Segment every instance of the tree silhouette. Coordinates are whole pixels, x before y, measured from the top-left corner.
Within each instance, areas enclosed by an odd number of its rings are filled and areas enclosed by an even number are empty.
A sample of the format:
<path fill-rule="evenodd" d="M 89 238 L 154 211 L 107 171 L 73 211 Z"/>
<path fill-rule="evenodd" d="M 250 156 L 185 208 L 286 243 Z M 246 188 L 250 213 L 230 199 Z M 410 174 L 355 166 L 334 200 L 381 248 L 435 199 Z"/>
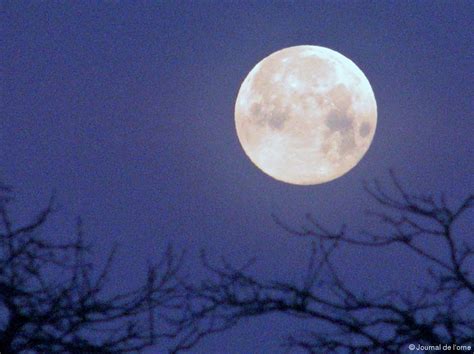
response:
<path fill-rule="evenodd" d="M 365 185 L 366 192 L 378 203 L 378 210 L 372 213 L 381 224 L 383 232 L 367 232 L 359 236 L 352 235 L 344 225 L 336 233 L 322 226 L 311 214 L 306 216 L 308 226 L 294 229 L 275 217 L 275 221 L 292 235 L 310 238 L 313 246 L 309 264 L 303 281 L 299 284 L 277 281 L 263 281 L 249 274 L 250 263 L 238 268 L 225 262 L 216 266 L 211 264 L 203 254 L 203 264 L 212 273 L 206 280 L 198 284 L 186 284 L 188 299 L 185 304 L 185 315 L 174 324 L 185 334 L 179 348 L 184 350 L 194 345 L 207 335 L 224 331 L 236 325 L 243 319 L 275 313 L 305 320 L 305 328 L 311 328 L 308 332 L 290 333 L 283 345 L 290 349 L 298 349 L 311 353 L 399 353 L 407 350 L 409 344 L 432 345 L 443 344 L 472 345 L 474 330 L 474 281 L 473 276 L 474 250 L 472 238 L 459 232 L 458 223 L 474 205 L 474 198 L 471 194 L 456 207 L 449 207 L 445 196 L 419 195 L 408 193 L 391 172 L 391 188 L 382 187 L 377 181 Z M 340 278 L 333 261 L 336 251 L 344 244 L 350 247 L 356 247 L 384 249 L 399 244 L 426 264 L 426 278 L 416 294 L 407 294 L 395 289 L 387 293 L 370 295 L 354 291 Z M 439 243 L 437 247 L 429 247 L 431 241 Z"/>
<path fill-rule="evenodd" d="M 172 338 L 177 335 L 166 323 L 167 314 L 176 308 L 176 300 L 179 295 L 179 286 L 177 278 L 182 260 L 169 248 L 158 264 L 149 265 L 143 284 L 135 289 L 120 293 L 114 293 L 107 288 L 109 272 L 117 249 L 111 249 L 104 267 L 100 269 L 90 261 L 90 245 L 85 243 L 80 219 L 77 224 L 77 232 L 71 241 L 56 243 L 43 236 L 41 231 L 52 211 L 52 200 L 31 222 L 19 227 L 14 225 L 8 207 L 11 201 L 11 189 L 0 184 L 0 350 L 2 354 L 27 352 L 56 353 L 116 353 L 137 352 L 166 338 Z"/>

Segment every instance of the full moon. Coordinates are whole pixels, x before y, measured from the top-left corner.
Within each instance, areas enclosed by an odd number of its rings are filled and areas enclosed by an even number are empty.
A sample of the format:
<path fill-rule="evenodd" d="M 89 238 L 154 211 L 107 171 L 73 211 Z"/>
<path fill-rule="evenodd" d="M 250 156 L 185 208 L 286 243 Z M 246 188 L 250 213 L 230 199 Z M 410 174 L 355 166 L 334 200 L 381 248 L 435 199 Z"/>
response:
<path fill-rule="evenodd" d="M 377 122 L 377 108 L 373 91 L 368 80 L 361 70 L 349 59 L 337 52 L 330 49 L 318 46 L 303 45 L 283 49 L 272 54 L 260 61 L 250 72 L 241 85 L 235 105 L 235 121 L 238 138 L 246 154 L 255 165 L 268 175 L 283 182 L 300 185 L 308 185 L 324 183 L 340 177 L 357 165 L 367 151 L 373 139 Z"/>

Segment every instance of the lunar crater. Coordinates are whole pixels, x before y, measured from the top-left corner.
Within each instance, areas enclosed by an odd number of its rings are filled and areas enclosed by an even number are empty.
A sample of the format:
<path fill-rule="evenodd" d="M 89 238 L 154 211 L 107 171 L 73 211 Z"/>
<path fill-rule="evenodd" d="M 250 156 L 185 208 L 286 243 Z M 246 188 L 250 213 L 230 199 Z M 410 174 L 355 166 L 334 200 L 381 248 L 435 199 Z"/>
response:
<path fill-rule="evenodd" d="M 338 110 L 332 110 L 328 115 L 325 122 L 326 126 L 333 132 L 339 131 L 343 133 L 349 130 L 353 130 L 353 118 L 347 115 L 346 113 L 342 113 Z"/>
<path fill-rule="evenodd" d="M 359 135 L 364 138 L 368 136 L 369 135 L 371 131 L 371 127 L 370 123 L 364 122 L 363 122 L 360 127 L 359 130 Z"/>
<path fill-rule="evenodd" d="M 353 168 L 365 154 L 374 136 L 377 120 L 377 111 L 375 98 L 367 78 L 354 63 L 342 55 L 327 48 L 312 46 L 297 46 L 278 51 L 264 59 L 253 68 L 242 84 L 237 99 L 235 109 L 235 118 L 237 134 L 245 152 L 252 162 L 264 172 L 278 180 L 294 184 L 306 185 L 328 182 L 343 175 Z"/>
<path fill-rule="evenodd" d="M 277 112 L 273 112 L 268 116 L 270 116 L 268 119 L 268 125 L 272 128 L 279 130 L 281 130 L 283 128 L 284 124 L 287 119 L 286 115 L 283 113 Z"/>

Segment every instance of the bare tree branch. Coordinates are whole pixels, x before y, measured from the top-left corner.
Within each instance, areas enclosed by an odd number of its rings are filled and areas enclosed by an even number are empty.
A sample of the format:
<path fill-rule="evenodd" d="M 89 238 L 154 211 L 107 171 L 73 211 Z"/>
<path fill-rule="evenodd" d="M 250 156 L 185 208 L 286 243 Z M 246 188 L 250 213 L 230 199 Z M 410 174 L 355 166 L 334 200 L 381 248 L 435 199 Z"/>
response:
<path fill-rule="evenodd" d="M 178 299 L 183 298 L 178 278 L 183 259 L 169 247 L 158 264 L 149 264 L 142 286 L 117 294 L 109 290 L 109 276 L 117 248 L 113 247 L 109 253 L 103 268 L 99 270 L 91 261 L 91 247 L 85 242 L 82 220 L 78 219 L 75 236 L 72 240 L 56 243 L 43 236 L 43 227 L 53 211 L 53 200 L 31 221 L 22 226 L 16 227 L 10 216 L 7 206 L 12 198 L 0 196 L 0 304 L 4 310 L 5 319 L 0 326 L 0 348 L 3 353 L 39 352 L 56 353 L 115 353 L 138 352 L 167 338 L 173 338 L 180 335 L 167 325 L 167 316 L 178 309 Z M 0 185 L 0 195 L 10 193 L 11 189 Z"/>
<path fill-rule="evenodd" d="M 471 344 L 474 327 L 474 282 L 472 270 L 468 263 L 474 255 L 473 239 L 455 233 L 453 225 L 474 206 L 474 196 L 469 195 L 455 207 L 449 207 L 445 196 L 418 195 L 408 192 L 393 173 L 389 172 L 393 191 L 385 188 L 377 181 L 365 185 L 365 190 L 379 204 L 379 210 L 368 213 L 378 220 L 384 231 L 373 232 L 367 231 L 360 235 L 350 235 L 345 224 L 335 232 L 326 228 L 311 214 L 306 215 L 306 226 L 293 228 L 274 215 L 275 222 L 292 235 L 312 239 L 312 249 L 307 270 L 300 284 L 277 281 L 263 281 L 249 274 L 247 265 L 238 269 L 225 262 L 213 266 L 205 257 L 202 263 L 209 272 L 209 278 L 197 284 L 186 283 L 187 300 L 183 306 L 185 310 L 184 315 L 174 323 L 186 336 L 182 337 L 176 351 L 186 350 L 208 335 L 224 331 L 238 324 L 244 319 L 276 313 L 309 321 L 311 329 L 303 333 L 291 333 L 283 345 L 286 349 L 298 348 L 310 353 L 398 353 L 406 349 L 409 343 L 414 343 L 431 345 L 441 343 Z M 426 263 L 427 281 L 418 288 L 418 294 L 405 294 L 396 289 L 384 294 L 374 294 L 370 296 L 353 291 L 340 277 L 333 263 L 333 257 L 342 243 L 352 247 L 389 248 L 393 245 L 400 245 Z M 441 251 L 437 253 L 426 244 L 433 240 L 439 242 Z"/>

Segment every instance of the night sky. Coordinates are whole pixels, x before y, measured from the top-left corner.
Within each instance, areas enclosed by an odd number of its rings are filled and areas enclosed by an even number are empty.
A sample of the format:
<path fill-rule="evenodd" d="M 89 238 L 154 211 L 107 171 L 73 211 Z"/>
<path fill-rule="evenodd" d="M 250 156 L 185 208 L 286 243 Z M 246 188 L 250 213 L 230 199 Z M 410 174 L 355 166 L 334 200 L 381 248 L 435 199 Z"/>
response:
<path fill-rule="evenodd" d="M 294 239 L 272 221 L 272 213 L 294 226 L 302 225 L 306 212 L 312 212 L 324 225 L 337 229 L 344 221 L 356 233 L 364 227 L 375 227 L 363 212 L 374 204 L 363 191 L 362 181 L 377 178 L 387 181 L 389 168 L 393 168 L 409 190 L 420 192 L 445 191 L 453 204 L 474 189 L 473 50 L 474 3 L 469 1 L 299 1 L 295 2 L 201 1 L 118 2 L 72 1 L 67 2 L 7 1 L 1 3 L 1 68 L 0 179 L 16 189 L 15 215 L 18 221 L 24 221 L 45 205 L 54 191 L 57 209 L 48 226 L 51 235 L 59 240 L 73 232 L 76 216 L 83 217 L 87 237 L 94 242 L 96 262 L 101 263 L 108 248 L 116 241 L 121 246 L 114 273 L 114 287 L 122 289 L 143 278 L 147 259 L 157 259 L 169 242 L 187 252 L 187 265 L 195 264 L 201 248 L 217 263 L 222 256 L 238 265 L 253 257 L 258 258 L 252 272 L 263 279 L 300 280 L 309 256 L 309 241 Z M 241 82 L 257 62 L 281 48 L 305 44 L 323 46 L 337 51 L 354 61 L 370 80 L 378 105 L 378 124 L 373 143 L 362 161 L 346 175 L 329 183 L 311 186 L 297 186 L 275 181 L 255 167 L 242 150 L 234 128 L 234 105 Z M 353 248 L 341 251 L 339 269 L 355 289 L 381 290 L 388 285 L 407 292 L 414 289 L 422 268 L 412 256 L 396 250 L 376 253 Z M 206 339 L 193 353 L 282 353 L 279 341 L 288 329 L 296 331 L 305 325 L 277 316 L 249 320 L 229 332 Z M 191 272 L 196 279 L 203 275 L 199 269 Z"/>

